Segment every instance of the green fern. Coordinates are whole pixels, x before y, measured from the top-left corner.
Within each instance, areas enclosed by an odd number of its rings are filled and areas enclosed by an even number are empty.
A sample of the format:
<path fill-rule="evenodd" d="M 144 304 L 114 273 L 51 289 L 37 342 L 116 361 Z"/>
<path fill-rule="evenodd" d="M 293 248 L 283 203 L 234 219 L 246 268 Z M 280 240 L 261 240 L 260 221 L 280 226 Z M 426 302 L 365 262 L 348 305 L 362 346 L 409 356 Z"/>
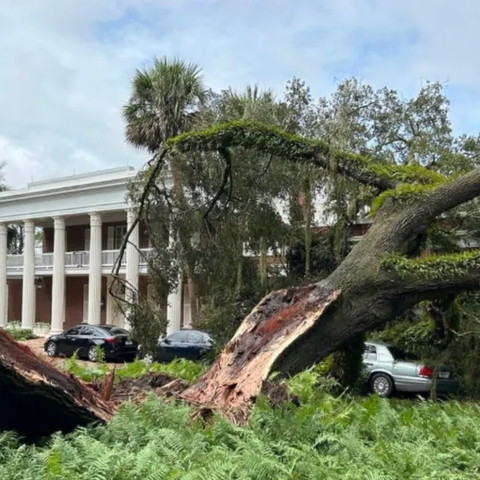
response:
<path fill-rule="evenodd" d="M 216 416 L 210 424 L 192 422 L 190 407 L 161 399 L 152 394 L 141 405 L 125 404 L 109 424 L 93 428 L 80 428 L 69 436 L 56 435 L 43 447 L 22 445 L 14 434 L 0 433 L 0 479 L 5 480 L 222 480 L 349 479 L 353 480 L 372 479 L 392 480 L 421 479 L 461 480 L 480 478 L 480 409 L 476 404 L 455 402 L 441 403 L 385 400 L 378 397 L 356 398 L 345 395 L 338 397 L 331 395 L 313 370 L 289 380 L 290 388 L 302 394 L 307 401 L 298 407 L 287 403 L 281 407 L 272 408 L 265 399 L 260 399 L 247 426 L 236 427 Z M 75 367 L 75 359 L 69 365 Z"/>

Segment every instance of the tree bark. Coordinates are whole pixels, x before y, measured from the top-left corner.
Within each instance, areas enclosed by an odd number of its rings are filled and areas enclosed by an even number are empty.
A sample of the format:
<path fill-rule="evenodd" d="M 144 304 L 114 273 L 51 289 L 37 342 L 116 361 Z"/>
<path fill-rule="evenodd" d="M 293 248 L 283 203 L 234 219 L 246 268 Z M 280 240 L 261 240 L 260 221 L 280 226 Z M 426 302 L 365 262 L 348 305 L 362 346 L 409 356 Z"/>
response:
<path fill-rule="evenodd" d="M 311 286 L 278 291 L 268 295 L 244 321 L 232 339 L 227 345 L 207 374 L 182 394 L 182 398 L 192 404 L 213 409 L 219 409 L 232 420 L 241 423 L 247 418 L 252 404 L 261 390 L 263 383 L 268 377 L 274 364 L 279 361 L 289 348 L 309 331 L 339 296 L 340 290 L 332 290 L 327 287 L 310 285 Z"/>
<path fill-rule="evenodd" d="M 42 437 L 58 431 L 67 433 L 79 426 L 85 426 L 92 423 L 102 423 L 110 420 L 116 409 L 111 404 L 102 400 L 99 395 L 80 381 L 61 372 L 38 357 L 26 346 L 18 343 L 5 332 L 0 330 L 0 430 L 13 430 L 29 441 L 35 441 Z"/>

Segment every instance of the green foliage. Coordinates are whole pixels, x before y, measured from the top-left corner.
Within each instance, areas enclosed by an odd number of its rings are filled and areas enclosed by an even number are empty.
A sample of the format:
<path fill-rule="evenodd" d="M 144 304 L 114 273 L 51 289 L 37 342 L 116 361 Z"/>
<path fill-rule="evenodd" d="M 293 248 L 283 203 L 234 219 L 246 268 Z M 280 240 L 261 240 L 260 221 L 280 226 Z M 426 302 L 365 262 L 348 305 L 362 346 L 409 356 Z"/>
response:
<path fill-rule="evenodd" d="M 5 327 L 5 331 L 13 337 L 16 341 L 30 340 L 38 338 L 31 329 L 27 329 L 21 328 L 20 322 L 9 322 Z"/>
<path fill-rule="evenodd" d="M 165 364 L 163 363 L 154 363 L 151 367 L 151 371 L 158 373 L 164 373 L 183 380 L 190 383 L 201 377 L 206 371 L 207 367 L 205 364 L 198 362 L 194 362 L 183 359 L 176 359 L 171 362 Z"/>
<path fill-rule="evenodd" d="M 480 267 L 480 251 L 475 250 L 471 251 L 444 255 L 431 255 L 419 258 L 410 259 L 410 258 L 396 254 L 391 254 L 385 257 L 382 261 L 382 266 L 385 270 L 394 272 L 402 277 L 407 278 L 411 277 L 422 278 L 429 280 L 452 278 L 463 275 Z"/>
<path fill-rule="evenodd" d="M 311 277 L 318 278 L 325 277 L 333 271 L 337 266 L 333 249 L 331 238 L 326 238 L 318 236 L 312 239 L 310 250 L 310 269 L 309 273 Z M 296 242 L 287 249 L 286 258 L 287 271 L 289 276 L 294 279 L 304 278 L 306 274 L 306 268 L 307 258 L 305 244 L 302 242 Z"/>
<path fill-rule="evenodd" d="M 134 362 L 126 363 L 115 370 L 115 377 L 117 381 L 123 378 L 136 378 L 149 373 L 149 372 L 162 373 L 178 378 L 190 383 L 197 379 L 205 373 L 207 366 L 203 363 L 190 361 L 183 359 L 176 359 L 171 362 L 166 364 L 160 363 L 155 363 L 148 365 L 137 358 Z M 76 353 L 73 356 L 65 360 L 62 367 L 63 370 L 74 375 L 84 381 L 91 382 L 101 380 L 110 370 L 109 366 L 101 361 L 88 365 L 79 362 Z"/>
<path fill-rule="evenodd" d="M 68 358 L 63 362 L 62 369 L 64 371 L 72 374 L 86 382 L 90 382 L 98 380 L 104 377 L 105 374 L 109 371 L 109 367 L 104 363 L 104 353 L 99 357 L 99 361 L 93 364 L 86 365 L 79 362 L 76 351 L 72 356 Z"/>
<path fill-rule="evenodd" d="M 206 94 L 200 69 L 197 65 L 175 59 L 171 60 L 165 58 L 155 58 L 152 65 L 142 70 L 137 70 L 132 80 L 130 97 L 128 102 L 123 108 L 123 115 L 126 126 L 126 139 L 133 145 L 147 149 L 151 153 L 155 153 L 164 140 L 191 127 L 195 116 L 192 112 L 197 111 Z"/>
<path fill-rule="evenodd" d="M 240 147 L 257 151 L 292 160 L 310 160 L 318 154 L 328 158 L 334 158 L 337 164 L 342 163 L 346 172 L 355 170 L 399 183 L 407 182 L 428 184 L 441 181 L 444 177 L 440 174 L 417 165 L 411 166 L 385 165 L 374 163 L 366 157 L 359 154 L 334 150 L 325 142 L 321 140 L 308 139 L 282 130 L 277 127 L 256 122 L 239 120 L 213 126 L 203 131 L 185 133 L 168 140 L 166 145 L 183 153 L 209 151 L 215 151 L 221 148 Z"/>
<path fill-rule="evenodd" d="M 370 216 L 375 216 L 387 199 L 391 199 L 398 205 L 403 206 L 407 204 L 407 202 L 416 202 L 430 195 L 442 182 L 436 181 L 435 183 L 424 185 L 402 184 L 395 188 L 396 189 L 387 190 L 383 192 L 375 198 L 371 205 Z"/>
<path fill-rule="evenodd" d="M 158 295 L 157 291 L 152 299 L 146 299 L 142 298 L 137 301 L 133 307 L 129 309 L 128 320 L 133 338 L 140 344 L 142 353 L 154 353 L 160 335 L 166 333 L 167 323 L 165 308 L 159 308 L 160 302 L 156 301 Z"/>
<path fill-rule="evenodd" d="M 56 435 L 44 447 L 20 445 L 12 434 L 0 433 L 0 479 L 5 480 L 153 480 L 159 479 L 212 480 L 280 480 L 303 479 L 307 480 L 418 479 L 460 480 L 477 478 L 479 474 L 480 408 L 474 404 L 421 402 L 417 403 L 382 400 L 376 396 L 360 399 L 347 396 L 335 397 L 303 375 L 302 382 L 297 378 L 290 382 L 292 390 L 299 391 L 307 402 L 298 407 L 287 404 L 283 407 L 273 408 L 261 397 L 248 426 L 236 427 L 216 416 L 208 425 L 200 421 L 192 421 L 190 408 L 161 400 L 153 395 L 139 406 L 125 405 L 117 416 L 106 426 L 79 429 L 69 436 Z"/>
<path fill-rule="evenodd" d="M 366 375 L 363 368 L 362 356 L 364 352 L 364 337 L 361 335 L 350 342 L 340 350 L 333 354 L 331 371 L 329 372 L 331 376 L 337 380 L 340 386 L 356 393 L 365 393 L 366 381 Z"/>

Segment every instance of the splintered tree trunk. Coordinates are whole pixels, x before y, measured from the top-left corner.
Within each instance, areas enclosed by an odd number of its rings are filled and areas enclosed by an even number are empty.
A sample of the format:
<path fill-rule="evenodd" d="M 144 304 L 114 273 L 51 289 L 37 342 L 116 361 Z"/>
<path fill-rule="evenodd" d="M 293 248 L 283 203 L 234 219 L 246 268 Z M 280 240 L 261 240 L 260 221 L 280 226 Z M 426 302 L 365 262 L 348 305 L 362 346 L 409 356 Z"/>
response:
<path fill-rule="evenodd" d="M 295 374 L 319 361 L 340 348 L 360 334 L 379 326 L 389 319 L 393 319 L 423 298 L 431 294 L 427 288 L 422 298 L 416 286 L 401 283 L 399 279 L 391 277 L 380 269 L 380 260 L 383 254 L 393 251 L 401 252 L 408 248 L 406 222 L 389 216 L 388 221 L 373 225 L 365 237 L 335 271 L 325 280 L 305 287 L 283 290 L 268 294 L 244 321 L 233 338 L 226 346 L 216 361 L 204 376 L 182 393 L 181 397 L 189 403 L 203 409 L 215 410 L 234 422 L 242 423 L 248 419 L 253 404 L 269 374 L 275 371 L 285 374 Z M 415 217 L 404 215 L 409 221 Z"/>
<path fill-rule="evenodd" d="M 341 291 L 315 285 L 278 291 L 268 295 L 245 320 L 209 371 L 197 382 L 181 394 L 182 398 L 192 404 L 204 408 L 218 409 L 233 421 L 241 423 L 248 418 L 251 406 L 258 395 L 273 366 L 288 350 L 291 345 L 308 332 L 321 317 L 330 305 L 338 298 Z"/>
<path fill-rule="evenodd" d="M 78 380 L 61 372 L 38 357 L 27 346 L 19 344 L 5 332 L 0 330 L 0 430 L 14 430 L 31 442 L 58 431 L 68 433 L 77 427 L 99 422 L 102 423 L 110 420 L 114 412 L 114 407 L 109 403 L 102 400 L 95 392 Z"/>

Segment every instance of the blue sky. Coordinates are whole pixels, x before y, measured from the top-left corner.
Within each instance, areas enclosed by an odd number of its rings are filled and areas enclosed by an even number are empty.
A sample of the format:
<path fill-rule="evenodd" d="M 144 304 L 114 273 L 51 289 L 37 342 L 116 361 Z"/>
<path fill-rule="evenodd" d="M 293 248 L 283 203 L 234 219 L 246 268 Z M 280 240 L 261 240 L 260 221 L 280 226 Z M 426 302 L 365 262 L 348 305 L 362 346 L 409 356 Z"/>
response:
<path fill-rule="evenodd" d="M 414 94 L 425 79 L 447 82 L 447 92 L 452 104 L 452 118 L 456 132 L 477 133 L 480 129 L 480 58 L 477 52 L 479 41 L 480 2 L 472 0 L 402 0 L 201 0 L 18 0 L 3 2 L 0 14 L 0 160 L 7 161 L 6 174 L 8 185 L 22 187 L 30 180 L 125 165 L 139 166 L 147 158 L 124 143 L 120 108 L 128 98 L 130 78 L 136 68 L 144 66 L 154 56 L 176 56 L 202 65 L 207 85 L 215 89 L 231 86 L 240 88 L 255 81 L 282 94 L 286 81 L 295 75 L 306 80 L 315 96 L 330 94 L 336 81 L 354 75 L 376 87 L 390 86 L 406 96 Z"/>

